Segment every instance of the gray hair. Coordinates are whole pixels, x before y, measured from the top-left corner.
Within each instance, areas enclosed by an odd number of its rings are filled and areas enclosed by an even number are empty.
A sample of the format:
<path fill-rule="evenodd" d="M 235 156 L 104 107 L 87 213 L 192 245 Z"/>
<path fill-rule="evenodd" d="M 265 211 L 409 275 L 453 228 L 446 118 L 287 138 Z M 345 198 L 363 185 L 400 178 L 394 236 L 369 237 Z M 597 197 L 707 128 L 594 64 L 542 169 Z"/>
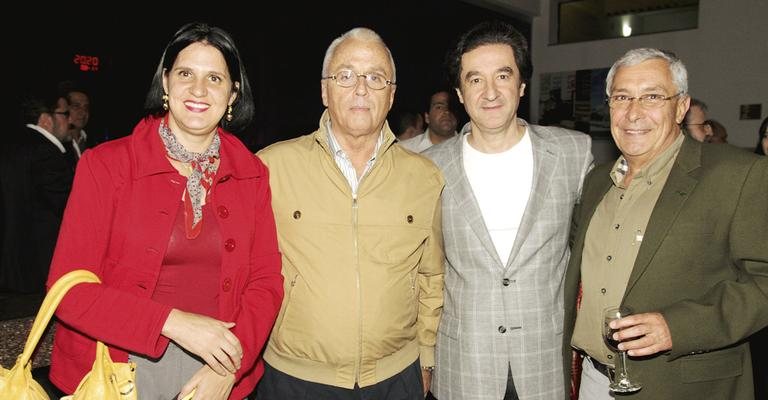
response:
<path fill-rule="evenodd" d="M 333 40 L 326 51 L 321 71 L 322 77 L 327 76 L 332 72 L 328 71 L 332 57 L 337 47 L 344 41 L 348 39 L 357 39 L 362 41 L 377 42 L 386 50 L 392 70 L 391 82 L 396 82 L 396 70 L 393 57 L 388 47 L 381 37 L 374 31 L 368 28 L 358 27 L 350 30 Z"/>
<path fill-rule="evenodd" d="M 636 48 L 628 51 L 618 60 L 613 64 L 606 78 L 606 95 L 610 95 L 614 76 L 619 68 L 625 66 L 633 66 L 652 59 L 661 59 L 668 62 L 670 72 L 672 76 L 672 80 L 681 94 L 686 95 L 688 91 L 687 69 L 681 60 L 672 52 L 651 48 Z"/>

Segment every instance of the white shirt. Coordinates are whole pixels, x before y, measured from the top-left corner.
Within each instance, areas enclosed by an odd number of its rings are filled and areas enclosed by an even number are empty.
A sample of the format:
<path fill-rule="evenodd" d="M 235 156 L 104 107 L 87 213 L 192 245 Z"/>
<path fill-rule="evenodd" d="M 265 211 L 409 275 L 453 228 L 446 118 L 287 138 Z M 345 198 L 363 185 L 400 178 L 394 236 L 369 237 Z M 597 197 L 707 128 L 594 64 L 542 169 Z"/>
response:
<path fill-rule="evenodd" d="M 79 138 L 75 140 L 74 138 L 72 141 L 72 146 L 78 159 L 81 157 L 82 153 L 79 142 L 85 144 L 86 140 L 87 140 L 87 136 L 84 130 L 81 129 L 80 132 Z"/>
<path fill-rule="evenodd" d="M 417 135 L 413 137 L 399 142 L 400 145 L 405 148 L 416 153 L 420 153 L 434 145 L 435 144 L 431 141 L 429 128 L 421 134 Z"/>
<path fill-rule="evenodd" d="M 501 153 L 487 154 L 474 149 L 468 142 L 469 135 L 463 135 L 463 164 L 469 182 L 498 255 L 503 265 L 507 263 L 524 213 L 531 193 L 533 176 L 533 150 L 527 126 L 523 136 L 515 146 Z"/>

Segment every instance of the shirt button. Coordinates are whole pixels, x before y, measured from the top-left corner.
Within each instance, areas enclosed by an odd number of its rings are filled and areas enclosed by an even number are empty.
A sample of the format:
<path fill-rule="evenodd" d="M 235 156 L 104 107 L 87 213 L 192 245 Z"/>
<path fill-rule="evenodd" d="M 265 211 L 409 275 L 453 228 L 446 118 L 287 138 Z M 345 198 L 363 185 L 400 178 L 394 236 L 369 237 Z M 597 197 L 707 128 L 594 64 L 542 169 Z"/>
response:
<path fill-rule="evenodd" d="M 609 255 L 606 257 L 607 261 L 611 261 L 612 260 L 612 256 Z"/>
<path fill-rule="evenodd" d="M 414 219 L 412 215 L 408 215 L 407 217 L 407 221 L 409 224 L 413 223 L 413 221 Z"/>
<path fill-rule="evenodd" d="M 220 206 L 217 208 L 218 214 L 221 218 L 226 218 L 229 216 L 229 212 L 227 208 L 224 206 Z"/>
<path fill-rule="evenodd" d="M 225 278 L 223 281 L 222 285 L 222 289 L 225 293 L 226 292 L 230 291 L 231 287 L 231 279 L 229 278 Z"/>
<path fill-rule="evenodd" d="M 299 219 L 301 218 L 301 212 L 297 210 L 298 211 L 294 211 L 293 216 L 293 218 L 298 220 Z"/>
<path fill-rule="evenodd" d="M 503 286 L 509 286 L 510 284 L 510 279 L 506 278 L 505 277 L 502 281 Z"/>
<path fill-rule="evenodd" d="M 230 252 L 234 251 L 235 247 L 236 249 L 236 244 L 235 240 L 230 238 L 225 241 L 224 246 L 227 251 Z"/>
<path fill-rule="evenodd" d="M 607 290 L 604 288 L 602 288 L 601 291 L 602 294 L 605 294 Z"/>
<path fill-rule="evenodd" d="M 620 199 L 624 199 L 624 194 L 621 194 L 620 197 Z"/>
<path fill-rule="evenodd" d="M 616 224 L 614 227 L 614 229 L 618 230 L 620 228 L 620 224 Z"/>
<path fill-rule="evenodd" d="M 502 334 L 506 332 L 506 328 L 503 326 L 499 326 L 498 329 L 499 332 L 502 333 Z"/>

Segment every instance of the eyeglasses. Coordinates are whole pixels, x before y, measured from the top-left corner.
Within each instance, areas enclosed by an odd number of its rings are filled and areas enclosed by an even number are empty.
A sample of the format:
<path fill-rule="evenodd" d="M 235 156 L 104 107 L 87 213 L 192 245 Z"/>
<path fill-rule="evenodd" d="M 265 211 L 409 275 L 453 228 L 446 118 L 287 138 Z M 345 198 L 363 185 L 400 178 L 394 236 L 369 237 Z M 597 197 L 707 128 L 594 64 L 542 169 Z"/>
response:
<path fill-rule="evenodd" d="M 374 90 L 379 90 L 383 89 L 388 85 L 392 85 L 396 83 L 386 79 L 383 75 L 376 73 L 358 74 L 351 70 L 345 69 L 339 71 L 333 75 L 322 77 L 323 80 L 327 79 L 331 79 L 335 81 L 337 85 L 346 88 L 356 86 L 359 77 L 364 77 L 367 87 Z"/>
<path fill-rule="evenodd" d="M 606 100 L 610 108 L 619 109 L 627 109 L 633 100 L 637 99 L 639 105 L 646 109 L 657 108 L 663 106 L 664 102 L 672 99 L 682 94 L 682 91 L 676 94 L 671 96 L 667 96 L 658 94 L 645 94 L 638 97 L 632 97 L 625 95 L 617 95 L 609 96 Z"/>
<path fill-rule="evenodd" d="M 66 117 L 69 117 L 70 113 L 70 111 L 53 111 L 52 114 L 56 114 L 63 115 Z"/>

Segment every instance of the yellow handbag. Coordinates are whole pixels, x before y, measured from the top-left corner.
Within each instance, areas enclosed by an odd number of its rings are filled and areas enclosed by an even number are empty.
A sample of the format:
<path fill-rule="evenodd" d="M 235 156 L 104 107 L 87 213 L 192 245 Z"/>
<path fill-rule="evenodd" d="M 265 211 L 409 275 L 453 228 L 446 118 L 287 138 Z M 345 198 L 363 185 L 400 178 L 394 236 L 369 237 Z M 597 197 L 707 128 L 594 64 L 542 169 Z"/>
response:
<path fill-rule="evenodd" d="M 75 270 L 66 274 L 56 281 L 47 294 L 38 312 L 27 340 L 22 354 L 18 357 L 16 364 L 9 370 L 0 367 L 0 399 L 29 400 L 50 400 L 43 388 L 32 379 L 30 358 L 53 314 L 63 297 L 70 288 L 79 283 L 100 283 L 98 277 L 88 270 Z M 97 342 L 96 357 L 91 371 L 82 379 L 73 395 L 63 397 L 62 400 L 98 399 L 103 400 L 136 400 L 137 396 L 135 385 L 135 363 L 117 363 L 113 362 L 105 345 L 101 342 Z"/>

